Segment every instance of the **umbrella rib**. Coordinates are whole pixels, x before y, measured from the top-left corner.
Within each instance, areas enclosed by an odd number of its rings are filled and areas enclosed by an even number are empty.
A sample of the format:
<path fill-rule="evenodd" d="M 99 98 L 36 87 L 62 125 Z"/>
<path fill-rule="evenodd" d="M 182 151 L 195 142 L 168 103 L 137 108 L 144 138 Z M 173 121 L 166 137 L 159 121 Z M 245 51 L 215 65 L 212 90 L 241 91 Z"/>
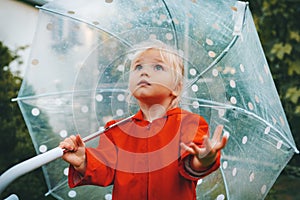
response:
<path fill-rule="evenodd" d="M 166 3 L 165 0 L 162 0 L 163 3 L 169 16 L 171 20 L 171 23 L 174 29 L 175 41 L 176 44 L 175 45 L 178 49 L 178 41 L 177 43 L 178 39 L 177 34 L 176 27 L 172 18 L 173 18 L 169 9 L 169 8 Z"/>
<path fill-rule="evenodd" d="M 111 92 L 109 91 L 118 92 L 127 92 L 127 90 L 125 89 L 119 89 L 113 88 L 115 89 L 110 89 L 104 88 L 106 89 L 101 88 L 99 89 L 94 90 L 92 89 L 81 90 L 71 91 L 63 91 L 50 93 L 35 95 L 19 97 L 19 96 L 10 100 L 14 102 L 17 101 L 26 100 L 35 99 L 43 97 L 53 96 L 67 94 L 82 93 L 87 92 L 96 91 Z"/>
<path fill-rule="evenodd" d="M 214 101 L 202 99 L 192 98 L 186 97 L 182 97 L 191 100 L 197 100 L 198 102 L 207 103 L 198 105 L 203 107 L 218 108 L 224 108 L 233 110 L 240 111 L 248 115 L 250 115 L 266 124 L 268 126 L 278 133 L 290 146 L 291 147 L 293 148 L 294 152 L 298 154 L 299 152 L 299 151 L 295 145 L 289 141 L 287 137 L 284 135 L 275 127 L 270 123 L 261 117 L 254 113 L 242 108 L 226 104 L 219 103 Z"/>

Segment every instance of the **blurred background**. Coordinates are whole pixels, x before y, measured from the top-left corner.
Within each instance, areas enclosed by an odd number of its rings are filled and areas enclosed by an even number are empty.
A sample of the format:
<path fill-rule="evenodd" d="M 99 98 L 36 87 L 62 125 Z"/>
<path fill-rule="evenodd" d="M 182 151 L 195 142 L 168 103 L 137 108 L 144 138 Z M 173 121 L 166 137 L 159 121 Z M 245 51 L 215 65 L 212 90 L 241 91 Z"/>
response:
<path fill-rule="evenodd" d="M 25 66 L 27 62 L 37 22 L 38 10 L 35 6 L 40 6 L 47 2 L 46 0 L 0 0 L 0 110 L 0 174 L 17 163 L 36 155 L 28 131 L 24 122 L 19 108 L 16 102 L 11 102 L 12 98 L 16 97 L 21 84 Z M 249 0 L 249 4 L 274 80 L 289 122 L 298 149 L 300 142 L 300 49 L 300 0 Z M 265 199 L 271 200 L 288 199 L 295 200 L 300 198 L 300 157 L 296 153 L 276 181 L 273 187 Z M 47 191 L 46 185 L 40 168 L 21 177 L 15 181 L 1 194 L 0 199 L 3 199 L 13 193 L 17 194 L 20 199 L 29 199 L 33 200 L 42 199 L 55 199 L 51 196 L 45 197 L 44 195 Z"/>

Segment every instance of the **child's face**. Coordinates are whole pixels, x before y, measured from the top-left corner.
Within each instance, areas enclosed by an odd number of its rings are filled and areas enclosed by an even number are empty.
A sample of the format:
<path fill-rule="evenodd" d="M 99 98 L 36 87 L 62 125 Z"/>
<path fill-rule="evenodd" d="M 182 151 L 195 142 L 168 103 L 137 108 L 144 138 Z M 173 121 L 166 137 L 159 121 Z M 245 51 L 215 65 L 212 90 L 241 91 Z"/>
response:
<path fill-rule="evenodd" d="M 149 49 L 142 53 L 138 58 L 133 61 L 129 81 L 129 88 L 134 97 L 140 101 L 146 103 L 158 104 L 161 102 L 171 100 L 174 98 L 174 90 L 176 87 L 175 82 L 175 78 L 172 71 L 174 68 L 167 63 L 163 61 L 159 50 L 153 49 Z"/>

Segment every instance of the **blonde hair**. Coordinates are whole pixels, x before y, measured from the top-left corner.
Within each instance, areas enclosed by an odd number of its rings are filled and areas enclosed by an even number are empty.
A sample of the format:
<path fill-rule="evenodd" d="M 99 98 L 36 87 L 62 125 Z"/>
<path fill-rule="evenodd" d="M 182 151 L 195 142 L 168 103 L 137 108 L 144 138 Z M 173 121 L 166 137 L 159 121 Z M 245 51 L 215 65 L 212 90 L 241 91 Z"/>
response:
<path fill-rule="evenodd" d="M 175 70 L 172 70 L 173 75 L 175 78 L 175 85 L 178 86 L 179 84 L 183 84 L 184 71 L 184 67 L 183 60 L 178 50 L 166 44 L 159 40 L 148 40 L 134 46 L 132 49 L 135 52 L 132 58 L 132 63 L 131 61 L 130 69 L 132 69 L 134 61 L 139 58 L 142 54 L 149 50 L 153 49 L 159 51 L 163 62 L 170 64 L 170 65 Z M 181 86 L 180 89 L 182 88 Z"/>

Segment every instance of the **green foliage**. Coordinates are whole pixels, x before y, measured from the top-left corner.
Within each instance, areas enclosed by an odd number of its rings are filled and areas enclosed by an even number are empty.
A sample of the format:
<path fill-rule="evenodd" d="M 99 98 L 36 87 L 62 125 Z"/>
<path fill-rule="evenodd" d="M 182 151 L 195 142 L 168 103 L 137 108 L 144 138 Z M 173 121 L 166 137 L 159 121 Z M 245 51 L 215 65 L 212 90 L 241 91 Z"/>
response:
<path fill-rule="evenodd" d="M 16 164 L 33 156 L 36 155 L 31 140 L 20 111 L 16 102 L 11 102 L 12 98 L 16 97 L 21 84 L 21 78 L 11 73 L 9 69 L 9 64 L 13 61 L 19 61 L 19 57 L 16 52 L 12 52 L 0 42 L 0 119 L 0 162 L 0 175 L 9 168 Z M 6 189 L 1 195 L 0 199 L 3 199 L 13 193 L 18 195 L 20 199 L 46 199 L 43 195 L 46 191 L 46 186 L 41 169 L 38 169 L 17 179 L 10 185 Z"/>

